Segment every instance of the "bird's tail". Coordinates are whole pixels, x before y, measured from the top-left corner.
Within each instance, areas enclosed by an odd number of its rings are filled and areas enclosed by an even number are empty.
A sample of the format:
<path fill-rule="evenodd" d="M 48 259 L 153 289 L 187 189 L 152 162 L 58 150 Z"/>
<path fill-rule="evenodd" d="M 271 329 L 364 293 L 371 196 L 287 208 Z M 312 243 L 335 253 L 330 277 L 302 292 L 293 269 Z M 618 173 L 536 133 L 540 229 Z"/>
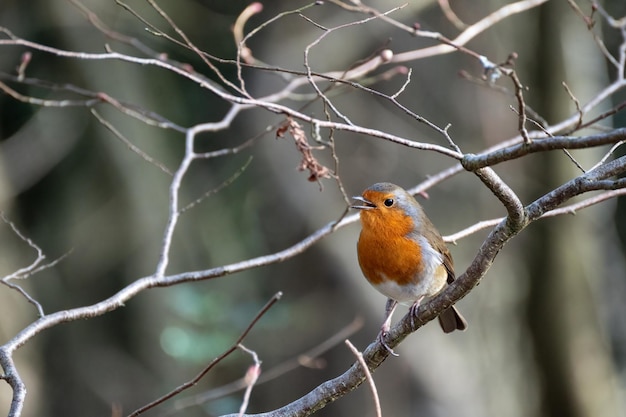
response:
<path fill-rule="evenodd" d="M 460 330 L 462 331 L 466 329 L 468 324 L 464 317 L 458 311 L 455 306 L 452 306 L 446 310 L 442 313 L 438 317 L 441 327 L 445 333 L 450 333 L 456 330 Z"/>

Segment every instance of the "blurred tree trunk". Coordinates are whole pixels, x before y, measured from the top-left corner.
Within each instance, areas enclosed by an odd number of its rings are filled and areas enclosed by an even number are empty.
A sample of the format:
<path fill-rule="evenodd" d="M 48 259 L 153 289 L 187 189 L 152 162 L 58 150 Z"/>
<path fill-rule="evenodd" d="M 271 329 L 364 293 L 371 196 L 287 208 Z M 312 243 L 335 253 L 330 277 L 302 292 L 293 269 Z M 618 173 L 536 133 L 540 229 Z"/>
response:
<path fill-rule="evenodd" d="M 582 417 L 617 415 L 615 377 L 602 329 L 599 325 L 594 297 L 605 273 L 603 269 L 601 240 L 597 238 L 600 211 L 591 209 L 586 220 L 563 217 L 550 222 L 541 221 L 532 226 L 525 255 L 530 275 L 530 288 L 528 300 L 528 318 L 540 384 L 540 415 Z M 576 109 L 561 83 L 565 80 L 573 92 L 582 101 L 589 98 L 583 94 L 593 88 L 602 76 L 601 58 L 596 59 L 594 47 L 590 37 L 577 45 L 577 52 L 566 51 L 569 28 L 576 16 L 568 10 L 566 2 L 551 2 L 540 9 L 539 30 L 533 79 L 527 81 L 533 86 L 532 97 L 538 99 L 531 105 L 550 122 L 571 114 Z M 527 200 L 531 201 L 538 196 L 572 178 L 579 170 L 562 151 L 539 155 L 536 160 L 529 160 Z M 578 159 L 585 169 L 591 166 L 584 160 Z M 598 261 L 593 265 L 589 265 L 589 259 Z M 595 231 L 589 220 L 594 220 Z"/>

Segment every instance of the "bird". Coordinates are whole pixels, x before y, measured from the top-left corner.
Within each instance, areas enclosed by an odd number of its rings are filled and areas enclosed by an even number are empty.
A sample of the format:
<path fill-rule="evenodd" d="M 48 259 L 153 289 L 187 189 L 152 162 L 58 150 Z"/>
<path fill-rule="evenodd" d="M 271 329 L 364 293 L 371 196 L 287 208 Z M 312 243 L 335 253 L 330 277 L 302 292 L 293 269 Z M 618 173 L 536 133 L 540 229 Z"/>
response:
<path fill-rule="evenodd" d="M 432 298 L 455 279 L 452 257 L 441 235 L 426 215 L 422 207 L 410 193 L 395 184 L 384 182 L 372 185 L 364 190 L 361 196 L 352 197 L 358 202 L 350 206 L 360 211 L 361 230 L 357 245 L 358 262 L 364 276 L 373 287 L 388 298 L 385 310 L 385 318 L 379 334 L 380 343 L 392 354 L 396 355 L 384 340 L 389 331 L 392 315 L 398 303 L 410 305 L 411 325 L 421 302 L 425 299 Z M 455 307 L 451 306 L 440 314 L 438 318 L 444 333 L 467 329 L 467 322 Z"/>

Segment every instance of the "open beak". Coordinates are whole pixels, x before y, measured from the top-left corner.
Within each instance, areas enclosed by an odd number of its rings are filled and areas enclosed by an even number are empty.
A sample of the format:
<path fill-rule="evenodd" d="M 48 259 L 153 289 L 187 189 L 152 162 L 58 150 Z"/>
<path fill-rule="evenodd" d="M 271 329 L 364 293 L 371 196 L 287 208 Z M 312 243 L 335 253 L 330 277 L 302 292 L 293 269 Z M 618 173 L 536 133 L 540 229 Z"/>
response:
<path fill-rule="evenodd" d="M 376 208 L 375 204 L 368 200 L 360 196 L 354 196 L 353 199 L 358 201 L 363 204 L 356 204 L 349 206 L 352 208 L 362 210 L 368 210 Z"/>

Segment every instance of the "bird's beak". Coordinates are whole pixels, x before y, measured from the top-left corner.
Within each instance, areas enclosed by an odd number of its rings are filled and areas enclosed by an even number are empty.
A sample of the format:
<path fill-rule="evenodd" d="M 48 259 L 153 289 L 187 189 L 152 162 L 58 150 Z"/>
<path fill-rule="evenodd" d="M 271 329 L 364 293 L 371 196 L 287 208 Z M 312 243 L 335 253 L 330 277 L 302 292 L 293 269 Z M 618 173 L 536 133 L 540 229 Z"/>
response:
<path fill-rule="evenodd" d="M 353 196 L 352 198 L 364 204 L 356 204 L 349 206 L 352 208 L 362 210 L 368 210 L 376 208 L 375 204 L 368 200 L 360 196 Z"/>

